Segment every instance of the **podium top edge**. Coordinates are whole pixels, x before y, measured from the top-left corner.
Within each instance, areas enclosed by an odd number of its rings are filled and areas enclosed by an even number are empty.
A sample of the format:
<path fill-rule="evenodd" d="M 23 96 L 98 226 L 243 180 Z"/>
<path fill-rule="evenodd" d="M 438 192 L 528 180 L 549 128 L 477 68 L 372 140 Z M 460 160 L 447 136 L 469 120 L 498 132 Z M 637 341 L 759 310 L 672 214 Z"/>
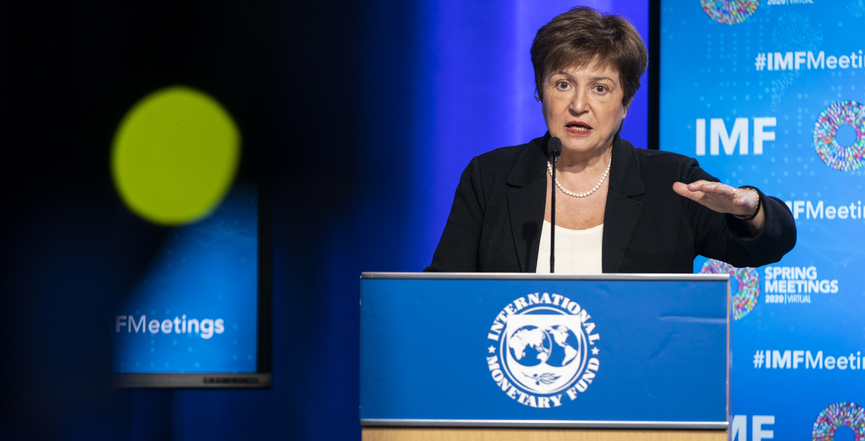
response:
<path fill-rule="evenodd" d="M 582 275 L 576 274 L 548 274 L 526 273 L 448 273 L 416 272 L 362 272 L 361 279 L 414 279 L 445 280 L 586 280 L 635 281 L 728 281 L 731 277 L 726 274 L 641 274 L 631 273 Z"/>

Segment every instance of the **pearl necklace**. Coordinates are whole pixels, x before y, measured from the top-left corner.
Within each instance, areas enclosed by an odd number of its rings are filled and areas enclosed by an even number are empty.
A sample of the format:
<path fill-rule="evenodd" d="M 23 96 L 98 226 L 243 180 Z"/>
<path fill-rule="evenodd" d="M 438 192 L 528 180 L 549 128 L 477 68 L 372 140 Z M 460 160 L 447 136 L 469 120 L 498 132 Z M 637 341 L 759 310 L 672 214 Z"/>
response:
<path fill-rule="evenodd" d="M 583 193 L 575 193 L 570 191 L 566 189 L 559 183 L 558 179 L 555 179 L 555 185 L 564 193 L 572 197 L 580 198 L 584 198 L 592 194 L 602 185 L 606 178 L 609 173 L 611 166 L 611 155 L 606 169 L 601 179 L 590 191 Z M 551 177 L 553 172 L 552 165 L 548 159 L 548 171 Z"/>

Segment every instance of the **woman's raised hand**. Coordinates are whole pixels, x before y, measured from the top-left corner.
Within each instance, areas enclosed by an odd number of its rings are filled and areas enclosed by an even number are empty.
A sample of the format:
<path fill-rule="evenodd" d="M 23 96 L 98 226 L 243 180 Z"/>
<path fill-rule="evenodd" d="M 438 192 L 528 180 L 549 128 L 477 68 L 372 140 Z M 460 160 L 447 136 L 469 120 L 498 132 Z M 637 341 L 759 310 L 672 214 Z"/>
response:
<path fill-rule="evenodd" d="M 759 200 L 759 195 L 756 191 L 745 188 L 738 189 L 722 183 L 704 180 L 700 180 L 688 184 L 677 182 L 673 184 L 673 190 L 678 194 L 693 200 L 716 212 L 733 214 L 739 216 L 748 216 L 758 210 Z M 759 210 L 754 218 L 745 221 L 752 233 L 757 234 L 762 231 L 764 219 L 763 210 Z"/>

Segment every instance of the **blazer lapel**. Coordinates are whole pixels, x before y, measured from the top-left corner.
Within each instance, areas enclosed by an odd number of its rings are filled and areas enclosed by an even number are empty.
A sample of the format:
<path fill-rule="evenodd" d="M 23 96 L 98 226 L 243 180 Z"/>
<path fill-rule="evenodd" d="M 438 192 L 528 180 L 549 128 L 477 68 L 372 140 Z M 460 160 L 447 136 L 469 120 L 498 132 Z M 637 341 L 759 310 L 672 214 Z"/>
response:
<path fill-rule="evenodd" d="M 607 273 L 615 273 L 619 272 L 626 252 L 637 224 L 643 204 L 630 198 L 645 193 L 640 174 L 639 165 L 635 149 L 630 143 L 622 139 L 617 135 L 614 140 L 613 147 L 613 155 L 610 176 L 610 184 L 606 204 L 602 248 L 602 272 Z"/>
<path fill-rule="evenodd" d="M 511 187 L 507 195 L 508 203 L 508 208 L 514 243 L 518 258 L 521 272 L 535 272 L 536 270 L 541 230 L 543 225 L 546 197 L 546 144 L 549 134 L 544 137 L 531 141 L 532 146 L 523 153 L 507 180 L 507 185 Z"/>

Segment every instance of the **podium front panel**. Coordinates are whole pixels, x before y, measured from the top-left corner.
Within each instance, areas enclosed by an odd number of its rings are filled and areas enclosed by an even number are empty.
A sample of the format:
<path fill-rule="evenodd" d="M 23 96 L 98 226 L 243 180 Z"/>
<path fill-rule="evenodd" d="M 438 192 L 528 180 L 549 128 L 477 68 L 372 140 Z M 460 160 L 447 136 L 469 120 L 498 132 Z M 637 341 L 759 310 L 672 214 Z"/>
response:
<path fill-rule="evenodd" d="M 728 276 L 720 275 L 633 275 L 573 276 L 522 274 L 453 274 L 365 273 L 361 279 L 361 399 L 360 418 L 363 425 L 432 426 L 493 426 L 685 428 L 726 429 L 728 420 L 729 312 Z"/>

